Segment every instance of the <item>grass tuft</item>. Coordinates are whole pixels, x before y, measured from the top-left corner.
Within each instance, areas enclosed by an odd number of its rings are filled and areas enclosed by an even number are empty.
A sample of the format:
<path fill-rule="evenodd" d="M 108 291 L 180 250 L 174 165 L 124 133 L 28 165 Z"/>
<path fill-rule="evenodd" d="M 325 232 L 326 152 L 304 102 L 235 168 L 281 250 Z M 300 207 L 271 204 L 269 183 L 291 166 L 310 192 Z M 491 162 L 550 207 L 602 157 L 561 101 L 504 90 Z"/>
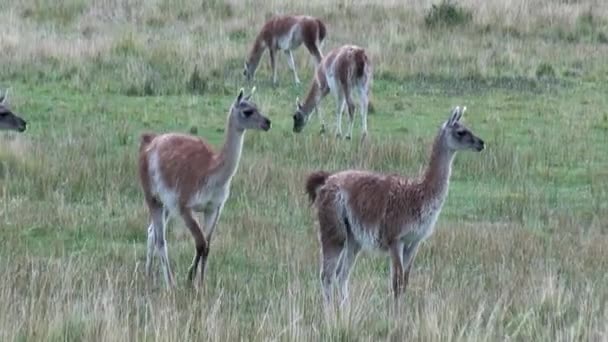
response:
<path fill-rule="evenodd" d="M 548 63 L 544 62 L 539 64 L 536 70 L 536 77 L 539 79 L 551 78 L 555 78 L 556 73 L 552 65 Z"/>
<path fill-rule="evenodd" d="M 440 4 L 432 4 L 431 8 L 425 13 L 424 21 L 427 28 L 447 28 L 466 25 L 472 21 L 473 17 L 472 13 L 468 10 L 454 2 L 454 0 L 441 0 Z"/>

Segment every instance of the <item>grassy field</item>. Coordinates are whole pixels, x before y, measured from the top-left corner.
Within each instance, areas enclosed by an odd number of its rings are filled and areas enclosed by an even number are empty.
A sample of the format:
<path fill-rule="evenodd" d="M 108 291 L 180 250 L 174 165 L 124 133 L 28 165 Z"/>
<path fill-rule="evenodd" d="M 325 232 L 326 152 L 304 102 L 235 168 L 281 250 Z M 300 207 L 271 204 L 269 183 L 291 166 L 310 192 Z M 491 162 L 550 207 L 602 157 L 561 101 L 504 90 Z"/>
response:
<path fill-rule="evenodd" d="M 608 341 L 608 161 L 608 3 L 598 0 L 558 1 L 457 0 L 454 12 L 433 10 L 430 1 L 367 1 L 357 5 L 355 1 L 290 0 L 285 2 L 165 0 L 4 0 L 0 10 L 0 88 L 11 87 L 10 102 L 29 122 L 26 133 L 0 133 L 0 336 L 1 341 L 278 340 L 393 341 L 426 340 Z M 291 132 L 295 98 L 304 94 L 313 68 L 304 49 L 298 51 L 296 64 L 304 85 L 296 87 L 283 55 L 278 58 L 280 85 L 272 89 L 266 54 L 257 75 L 255 101 L 274 122 L 271 131 L 247 133 L 242 161 L 212 244 L 205 283 L 201 291 L 187 289 L 185 279 L 193 252 L 192 240 L 178 219 L 171 225 L 167 244 L 179 288 L 169 293 L 162 288 L 162 278 L 149 287 L 144 276 L 147 215 L 135 172 L 139 136 L 144 131 L 193 132 L 220 146 L 228 107 L 244 83 L 241 66 L 258 28 L 272 13 L 310 13 L 326 20 L 329 34 L 323 51 L 348 42 L 366 46 L 375 64 L 373 91 L 374 113 L 369 116 L 370 144 L 358 146 L 359 121 L 353 143 L 320 136 L 316 117 L 299 136 Z M 422 245 L 400 313 L 391 311 L 388 257 L 364 252 L 351 276 L 351 302 L 334 321 L 324 319 L 319 278 L 319 254 L 314 217 L 303 191 L 304 179 L 309 170 L 358 168 L 415 175 L 424 168 L 434 135 L 455 104 L 468 106 L 464 121 L 488 146 L 481 154 L 463 152 L 456 157 L 450 191 L 434 235 Z M 332 124 L 334 103 L 330 96 L 322 105 L 327 121 Z"/>

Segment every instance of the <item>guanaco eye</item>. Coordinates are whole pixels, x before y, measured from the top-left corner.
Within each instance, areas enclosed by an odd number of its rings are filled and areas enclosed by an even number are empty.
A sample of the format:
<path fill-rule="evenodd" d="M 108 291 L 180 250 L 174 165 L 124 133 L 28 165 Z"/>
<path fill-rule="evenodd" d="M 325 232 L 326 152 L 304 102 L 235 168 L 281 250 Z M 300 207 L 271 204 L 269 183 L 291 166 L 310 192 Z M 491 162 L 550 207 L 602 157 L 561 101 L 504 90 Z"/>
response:
<path fill-rule="evenodd" d="M 244 116 L 247 117 L 251 116 L 254 112 L 253 110 L 246 110 L 244 111 L 243 112 Z"/>
<path fill-rule="evenodd" d="M 464 131 L 457 131 L 456 133 L 458 137 L 462 137 L 467 133 Z"/>

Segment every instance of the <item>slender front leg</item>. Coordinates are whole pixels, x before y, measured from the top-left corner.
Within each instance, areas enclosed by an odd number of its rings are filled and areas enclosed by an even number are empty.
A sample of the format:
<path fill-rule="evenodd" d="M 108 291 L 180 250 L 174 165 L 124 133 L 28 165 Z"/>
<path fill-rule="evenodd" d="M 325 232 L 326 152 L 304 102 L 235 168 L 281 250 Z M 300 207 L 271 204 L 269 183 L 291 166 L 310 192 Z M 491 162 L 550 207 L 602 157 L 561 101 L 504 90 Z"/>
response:
<path fill-rule="evenodd" d="M 269 48 L 269 55 L 272 72 L 273 76 L 272 77 L 272 81 L 273 85 L 276 85 L 277 83 L 277 75 L 276 66 L 275 55 L 275 51 L 273 48 Z"/>
<path fill-rule="evenodd" d="M 319 106 L 319 100 L 316 100 L 317 104 L 316 104 L 314 109 L 316 114 L 318 115 L 321 125 L 321 127 L 320 134 L 324 134 L 326 130 L 326 126 L 323 111 L 318 108 Z M 320 86 L 321 88 L 321 94 L 319 95 L 319 99 L 323 98 L 328 95 L 330 91 L 326 84 L 322 86 Z"/>
<path fill-rule="evenodd" d="M 206 261 L 209 251 L 208 243 L 198 223 L 194 218 L 191 209 L 183 207 L 179 210 L 186 226 L 190 231 L 194 239 L 196 251 L 191 265 L 188 272 L 188 278 L 192 286 L 197 272 L 199 261 L 201 264 L 201 269 L 205 268 Z M 204 275 L 201 273 L 201 283 L 202 283 Z"/>
<path fill-rule="evenodd" d="M 409 282 L 409 277 L 415 257 L 416 257 L 419 245 L 419 242 L 415 242 L 407 246 L 403 246 L 403 258 L 402 256 L 404 270 L 403 277 L 403 291 L 405 292 Z"/>
<path fill-rule="evenodd" d="M 210 245 L 213 233 L 217 225 L 220 216 L 223 209 L 223 204 L 214 207 L 204 212 L 203 213 L 203 229 L 205 232 L 207 241 Z"/>
<path fill-rule="evenodd" d="M 314 110 L 315 110 L 315 112 L 319 118 L 321 125 L 320 134 L 324 134 L 326 130 L 326 127 L 323 113 L 318 108 L 318 106 L 316 106 Z"/>
<path fill-rule="evenodd" d="M 293 72 L 295 80 L 295 82 L 298 86 L 300 83 L 300 81 L 298 76 L 297 73 L 294 60 L 293 55 L 291 50 L 285 50 L 285 53 L 288 59 L 288 64 L 290 68 Z"/>
<path fill-rule="evenodd" d="M 403 244 L 401 242 L 397 242 L 390 247 L 391 264 L 392 270 L 391 274 L 392 276 L 392 283 L 394 298 L 396 306 L 398 305 L 398 299 L 403 289 L 403 256 L 402 252 L 403 248 Z"/>
<path fill-rule="evenodd" d="M 206 235 L 206 239 L 208 246 L 209 251 L 212 237 L 220 217 L 223 207 L 223 203 L 203 213 L 203 230 Z M 200 281 L 202 286 L 206 265 L 206 261 L 201 264 L 201 274 Z"/>

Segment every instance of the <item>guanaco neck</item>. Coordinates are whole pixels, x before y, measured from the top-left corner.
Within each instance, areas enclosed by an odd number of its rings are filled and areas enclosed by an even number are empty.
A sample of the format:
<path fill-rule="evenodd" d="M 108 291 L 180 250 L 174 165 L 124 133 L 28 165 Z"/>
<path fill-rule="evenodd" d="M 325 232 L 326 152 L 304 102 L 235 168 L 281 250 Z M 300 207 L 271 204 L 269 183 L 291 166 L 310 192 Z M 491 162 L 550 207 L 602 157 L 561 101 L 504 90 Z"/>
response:
<path fill-rule="evenodd" d="M 438 199 L 442 202 L 446 197 L 449 185 L 449 180 L 451 173 L 451 168 L 455 153 L 456 152 L 448 148 L 445 133 L 442 129 L 437 136 L 433 144 L 429 165 L 427 167 L 422 180 L 422 185 L 427 199 Z"/>
<path fill-rule="evenodd" d="M 216 159 L 217 165 L 209 176 L 214 178 L 218 184 L 225 184 L 230 182 L 237 170 L 242 151 L 244 138 L 244 130 L 238 127 L 237 128 L 236 119 L 234 119 L 230 112 L 229 115 L 226 126 L 226 134 L 224 143 L 222 148 Z"/>
<path fill-rule="evenodd" d="M 302 106 L 302 110 L 308 117 L 315 108 L 321 99 L 321 89 L 318 80 L 313 80 L 311 86 Z"/>
<path fill-rule="evenodd" d="M 259 34 L 256 39 L 251 49 L 247 60 L 252 72 L 256 70 L 259 63 L 262 55 L 266 48 L 266 44 L 263 35 Z"/>

